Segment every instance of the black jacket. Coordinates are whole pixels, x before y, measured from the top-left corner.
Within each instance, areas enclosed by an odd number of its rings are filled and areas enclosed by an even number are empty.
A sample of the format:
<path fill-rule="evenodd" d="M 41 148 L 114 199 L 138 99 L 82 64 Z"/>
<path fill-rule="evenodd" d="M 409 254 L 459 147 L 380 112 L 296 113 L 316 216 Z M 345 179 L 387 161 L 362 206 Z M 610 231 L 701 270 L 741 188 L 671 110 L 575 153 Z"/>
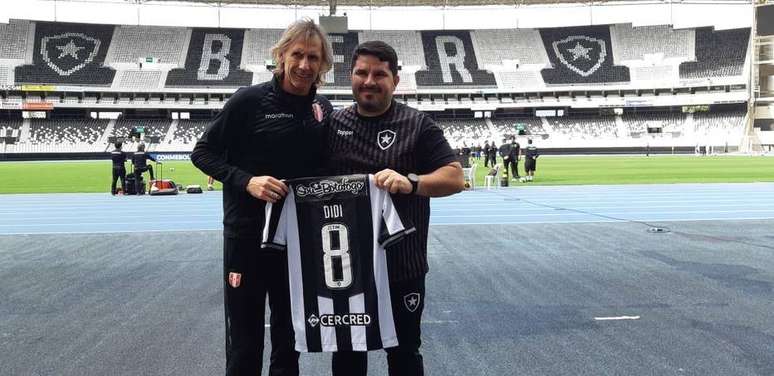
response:
<path fill-rule="evenodd" d="M 143 151 L 136 151 L 132 156 L 132 162 L 135 169 L 141 169 L 147 166 L 147 160 L 151 160 L 157 162 L 155 158 Z"/>
<path fill-rule="evenodd" d="M 519 160 L 520 145 L 517 143 L 505 143 L 500 146 L 499 151 L 500 156 L 505 160 L 507 156 L 511 160 Z"/>
<path fill-rule="evenodd" d="M 253 197 L 245 190 L 251 177 L 266 175 L 281 179 L 313 175 L 320 164 L 322 123 L 316 120 L 314 107 L 322 110 L 323 118 L 327 118 L 332 110 L 330 103 L 324 98 L 316 95 L 314 88 L 308 96 L 297 96 L 282 91 L 280 79 L 276 76 L 271 81 L 238 90 L 206 129 L 194 148 L 191 158 L 194 165 L 206 174 L 223 183 L 224 231 L 225 236 L 251 237 L 258 236 L 263 225 L 265 202 Z"/>
<path fill-rule="evenodd" d="M 125 163 L 127 159 L 126 153 L 125 153 L 119 149 L 116 149 L 111 152 L 112 168 L 118 170 L 125 170 Z"/>

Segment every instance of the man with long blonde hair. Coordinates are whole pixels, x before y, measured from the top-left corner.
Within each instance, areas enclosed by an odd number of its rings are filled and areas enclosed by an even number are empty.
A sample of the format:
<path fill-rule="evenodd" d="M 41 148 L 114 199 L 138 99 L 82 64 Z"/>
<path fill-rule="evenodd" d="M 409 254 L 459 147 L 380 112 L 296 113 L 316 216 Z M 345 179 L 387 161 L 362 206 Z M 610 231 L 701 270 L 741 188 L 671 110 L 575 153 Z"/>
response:
<path fill-rule="evenodd" d="M 320 160 L 320 134 L 323 120 L 332 110 L 330 103 L 315 92 L 334 62 L 326 34 L 308 18 L 294 22 L 288 27 L 272 50 L 276 66 L 272 80 L 239 90 L 232 96 L 198 141 L 191 156 L 194 165 L 206 174 L 223 183 L 224 229 L 224 297 L 226 333 L 226 375 L 260 375 L 262 368 L 265 304 L 267 294 L 270 308 L 271 363 L 269 369 L 269 376 L 299 375 L 298 353 L 294 350 L 289 298 L 286 254 L 260 250 L 260 230 L 264 223 L 265 203 L 275 203 L 287 194 L 288 189 L 281 179 L 312 175 Z"/>

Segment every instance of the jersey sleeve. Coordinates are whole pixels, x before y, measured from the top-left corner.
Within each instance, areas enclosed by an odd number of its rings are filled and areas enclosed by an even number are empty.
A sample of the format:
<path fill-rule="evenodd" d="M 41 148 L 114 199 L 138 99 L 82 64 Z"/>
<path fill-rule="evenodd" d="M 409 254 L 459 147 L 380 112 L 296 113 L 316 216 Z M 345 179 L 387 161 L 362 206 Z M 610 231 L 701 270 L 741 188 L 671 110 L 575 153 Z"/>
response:
<path fill-rule="evenodd" d="M 283 199 L 274 203 L 267 203 L 265 207 L 265 222 L 262 234 L 261 244 L 261 248 L 267 248 L 279 250 L 285 250 L 287 243 L 286 230 L 287 224 L 286 213 L 287 205 L 284 205 L 287 199 Z"/>
<path fill-rule="evenodd" d="M 422 124 L 417 145 L 416 144 L 417 160 L 419 169 L 416 173 L 421 174 L 430 173 L 441 167 L 458 160 L 450 145 L 444 136 L 443 130 L 434 123 L 429 117 L 425 117 Z M 496 154 L 497 149 L 493 150 Z"/>
<path fill-rule="evenodd" d="M 385 248 L 390 246 L 401 240 L 407 235 L 417 231 L 412 223 L 407 219 L 401 217 L 396 209 L 389 193 L 381 189 L 377 188 L 373 182 L 373 175 L 369 175 L 369 180 L 371 183 L 371 195 L 376 195 L 376 199 L 378 203 L 378 207 L 381 213 L 380 217 L 381 221 L 378 239 L 379 244 Z"/>

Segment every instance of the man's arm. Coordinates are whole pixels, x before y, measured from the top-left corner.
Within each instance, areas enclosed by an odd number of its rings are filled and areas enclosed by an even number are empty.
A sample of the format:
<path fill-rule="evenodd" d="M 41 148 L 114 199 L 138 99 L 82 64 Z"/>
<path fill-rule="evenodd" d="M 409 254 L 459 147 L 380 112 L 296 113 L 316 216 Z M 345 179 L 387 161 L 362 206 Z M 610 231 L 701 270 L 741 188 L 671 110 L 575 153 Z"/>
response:
<path fill-rule="evenodd" d="M 197 168 L 207 175 L 212 177 L 226 185 L 234 186 L 244 189 L 251 177 L 249 173 L 228 163 L 227 154 L 235 143 L 235 139 L 238 135 L 233 128 L 240 126 L 244 117 L 240 112 L 240 98 L 244 95 L 244 91 L 237 91 L 207 127 L 197 142 L 191 155 L 191 161 Z"/>
<path fill-rule="evenodd" d="M 263 176 L 257 177 L 235 166 L 229 164 L 226 157 L 230 147 L 238 140 L 233 138 L 240 136 L 232 129 L 241 125 L 245 117 L 240 111 L 240 102 L 245 93 L 239 90 L 226 104 L 223 109 L 208 127 L 197 142 L 191 155 L 192 163 L 203 172 L 226 185 L 233 186 L 245 190 L 254 197 L 273 203 L 287 193 L 287 188 L 284 183 L 270 176 Z"/>
<path fill-rule="evenodd" d="M 450 195 L 461 192 L 464 188 L 464 176 L 461 164 L 458 162 L 453 162 L 436 170 L 429 174 L 420 175 L 419 179 L 419 183 L 416 194 L 429 197 L 441 197 Z"/>
<path fill-rule="evenodd" d="M 416 194 L 421 196 L 432 197 L 439 197 L 448 196 L 462 191 L 464 187 L 464 177 L 462 168 L 460 162 L 452 162 L 435 170 L 428 174 L 419 175 L 419 183 Z M 376 185 L 381 188 L 393 193 L 398 193 L 409 194 L 412 190 L 412 186 L 407 177 L 390 169 L 385 169 L 375 174 Z"/>

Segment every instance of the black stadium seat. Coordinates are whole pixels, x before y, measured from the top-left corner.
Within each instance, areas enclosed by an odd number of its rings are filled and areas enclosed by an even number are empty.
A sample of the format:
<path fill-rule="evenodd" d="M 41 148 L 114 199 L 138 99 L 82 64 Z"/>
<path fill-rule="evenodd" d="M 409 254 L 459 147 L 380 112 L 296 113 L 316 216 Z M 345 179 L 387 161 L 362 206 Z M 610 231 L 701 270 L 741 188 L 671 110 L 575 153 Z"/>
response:
<path fill-rule="evenodd" d="M 174 69 L 169 72 L 165 87 L 214 87 L 218 86 L 233 87 L 238 87 L 250 85 L 252 81 L 252 73 L 240 69 L 244 30 L 238 29 L 195 28 L 192 32 L 184 69 Z"/>
<path fill-rule="evenodd" d="M 421 34 L 427 69 L 416 72 L 417 87 L 442 87 L 446 88 L 461 87 L 467 88 L 474 87 L 496 87 L 496 80 L 493 74 L 484 70 L 479 70 L 475 53 L 471 40 L 469 31 L 423 31 Z"/>
<path fill-rule="evenodd" d="M 326 86 L 331 87 L 339 87 L 350 88 L 351 84 L 350 69 L 352 53 L 358 44 L 358 34 L 354 32 L 342 34 L 329 34 L 329 40 L 331 45 L 334 58 L 334 63 L 331 71 L 326 76 Z"/>
<path fill-rule="evenodd" d="M 591 26 L 541 29 L 540 33 L 551 64 L 552 68 L 543 69 L 541 73 L 546 84 L 572 84 L 630 82 L 630 75 L 627 67 L 613 65 L 614 59 L 609 26 L 604 26 Z"/>
<path fill-rule="evenodd" d="M 714 31 L 710 28 L 697 28 L 695 48 L 696 61 L 683 63 L 679 66 L 681 79 L 698 79 L 715 77 L 742 76 L 750 32 L 749 28 L 718 31 Z"/>
<path fill-rule="evenodd" d="M 62 84 L 85 85 L 111 85 L 115 74 L 115 70 L 103 67 L 105 57 L 111 41 L 114 26 L 71 23 L 36 22 L 35 43 L 33 59 L 33 65 L 25 65 L 15 68 L 15 83 L 20 84 Z"/>

